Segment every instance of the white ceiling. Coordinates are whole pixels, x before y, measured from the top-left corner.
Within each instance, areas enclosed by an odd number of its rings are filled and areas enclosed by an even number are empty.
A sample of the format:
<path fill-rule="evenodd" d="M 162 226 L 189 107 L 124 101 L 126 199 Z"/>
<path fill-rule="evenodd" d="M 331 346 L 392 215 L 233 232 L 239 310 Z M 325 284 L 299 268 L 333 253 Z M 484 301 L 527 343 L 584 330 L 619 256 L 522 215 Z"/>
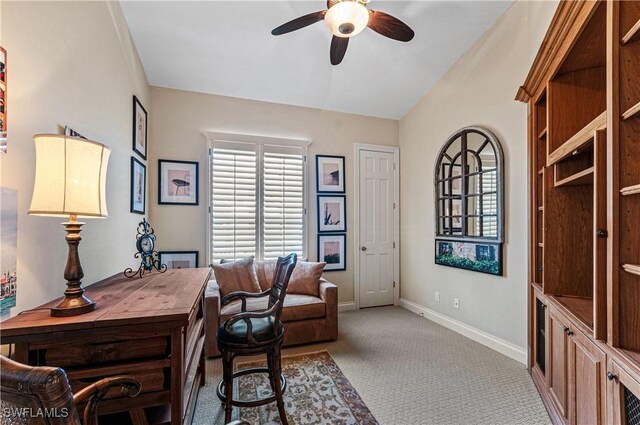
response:
<path fill-rule="evenodd" d="M 416 36 L 410 43 L 403 43 L 388 39 L 368 29 L 351 39 L 345 58 L 339 66 L 332 66 L 329 61 L 330 34 L 323 22 L 277 37 L 270 35 L 271 29 L 296 17 L 326 8 L 324 0 L 287 1 L 122 1 L 122 8 L 150 84 L 156 86 L 395 119 L 401 118 L 457 60 L 511 5 L 511 1 L 370 1 L 369 8 L 386 12 L 402 20 L 415 30 Z"/>

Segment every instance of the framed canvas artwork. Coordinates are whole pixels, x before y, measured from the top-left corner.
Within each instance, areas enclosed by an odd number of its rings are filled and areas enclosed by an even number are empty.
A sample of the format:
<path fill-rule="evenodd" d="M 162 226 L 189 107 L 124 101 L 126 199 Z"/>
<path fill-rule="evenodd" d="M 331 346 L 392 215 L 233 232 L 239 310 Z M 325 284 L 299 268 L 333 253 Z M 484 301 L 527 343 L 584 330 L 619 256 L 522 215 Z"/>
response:
<path fill-rule="evenodd" d="M 159 160 L 159 175 L 158 180 L 159 184 L 158 203 L 161 204 L 186 205 L 198 205 L 198 162 L 188 161 Z"/>
<path fill-rule="evenodd" d="M 198 251 L 160 251 L 159 254 L 159 258 L 160 264 L 166 264 L 167 269 L 198 268 Z"/>
<path fill-rule="evenodd" d="M 0 233 L 2 236 L 2 243 L 0 247 L 0 263 L 3 267 L 0 271 L 0 313 L 4 313 L 16 305 L 17 281 L 17 238 L 18 208 L 18 194 L 17 190 L 4 187 L 0 189 Z"/>
<path fill-rule="evenodd" d="M 0 46 L 0 153 L 7 153 L 7 53 L 5 49 Z"/>
<path fill-rule="evenodd" d="M 136 96 L 134 94 L 133 99 L 133 150 L 137 153 L 144 159 L 146 159 L 147 153 L 147 112 Z"/>
<path fill-rule="evenodd" d="M 318 246 L 317 250 L 318 254 L 318 261 L 327 263 L 323 271 L 339 271 L 346 270 L 346 234 L 322 234 L 318 236 Z"/>
<path fill-rule="evenodd" d="M 325 195 L 318 195 L 317 200 L 317 211 L 318 233 L 335 232 L 346 232 L 346 195 L 335 195 L 331 196 Z"/>
<path fill-rule="evenodd" d="M 132 156 L 131 159 L 131 189 L 130 212 L 141 214 L 145 214 L 146 184 L 146 166 L 142 163 Z"/>
<path fill-rule="evenodd" d="M 501 276 L 503 273 L 502 266 L 502 244 L 498 243 L 484 242 L 472 242 L 449 240 L 442 240 L 436 239 L 435 256 L 435 262 L 436 264 Z"/>
<path fill-rule="evenodd" d="M 316 155 L 316 183 L 317 193 L 345 193 L 345 156 Z"/>

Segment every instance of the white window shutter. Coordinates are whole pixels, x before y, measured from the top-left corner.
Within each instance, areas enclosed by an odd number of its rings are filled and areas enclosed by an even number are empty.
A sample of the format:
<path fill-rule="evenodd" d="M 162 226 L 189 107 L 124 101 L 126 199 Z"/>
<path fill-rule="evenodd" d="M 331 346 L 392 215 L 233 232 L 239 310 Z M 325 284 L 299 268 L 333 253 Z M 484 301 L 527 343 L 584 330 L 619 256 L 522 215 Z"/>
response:
<path fill-rule="evenodd" d="M 222 259 L 231 260 L 238 259 L 256 254 L 258 230 L 258 225 L 256 217 L 258 183 L 257 178 L 257 154 L 254 147 L 248 147 L 252 150 L 214 147 L 211 157 L 211 258 L 212 262 L 218 262 Z"/>
<path fill-rule="evenodd" d="M 293 253 L 303 256 L 304 240 L 304 152 L 300 149 L 293 148 L 287 149 L 264 146 L 263 163 L 263 259 L 272 259 Z"/>

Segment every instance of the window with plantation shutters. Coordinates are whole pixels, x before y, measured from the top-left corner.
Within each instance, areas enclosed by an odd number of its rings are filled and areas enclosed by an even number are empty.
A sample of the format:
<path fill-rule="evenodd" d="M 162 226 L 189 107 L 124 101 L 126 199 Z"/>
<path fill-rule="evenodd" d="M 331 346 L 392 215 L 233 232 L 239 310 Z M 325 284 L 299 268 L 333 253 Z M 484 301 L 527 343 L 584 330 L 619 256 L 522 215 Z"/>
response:
<path fill-rule="evenodd" d="M 272 259 L 295 252 L 302 257 L 305 253 L 306 217 L 305 198 L 305 149 L 300 147 L 270 145 L 262 143 L 228 142 L 214 141 L 211 151 L 210 244 L 211 262 L 238 259 L 253 255 L 258 259 Z"/>

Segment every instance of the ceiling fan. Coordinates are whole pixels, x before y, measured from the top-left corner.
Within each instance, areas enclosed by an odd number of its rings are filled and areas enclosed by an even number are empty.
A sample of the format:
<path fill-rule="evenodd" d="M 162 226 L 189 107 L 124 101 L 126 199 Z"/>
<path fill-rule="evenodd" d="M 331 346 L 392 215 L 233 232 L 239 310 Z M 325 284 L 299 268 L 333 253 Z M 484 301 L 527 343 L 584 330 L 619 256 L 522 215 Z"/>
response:
<path fill-rule="evenodd" d="M 400 20 L 383 12 L 367 9 L 368 0 L 327 0 L 327 10 L 311 13 L 292 20 L 272 30 L 272 35 L 282 35 L 306 27 L 319 21 L 324 20 L 328 28 L 333 34 L 330 51 L 331 65 L 338 65 L 343 60 L 350 38 L 358 34 L 368 26 L 368 27 L 382 35 L 395 40 L 407 42 L 413 39 L 414 31 Z"/>

